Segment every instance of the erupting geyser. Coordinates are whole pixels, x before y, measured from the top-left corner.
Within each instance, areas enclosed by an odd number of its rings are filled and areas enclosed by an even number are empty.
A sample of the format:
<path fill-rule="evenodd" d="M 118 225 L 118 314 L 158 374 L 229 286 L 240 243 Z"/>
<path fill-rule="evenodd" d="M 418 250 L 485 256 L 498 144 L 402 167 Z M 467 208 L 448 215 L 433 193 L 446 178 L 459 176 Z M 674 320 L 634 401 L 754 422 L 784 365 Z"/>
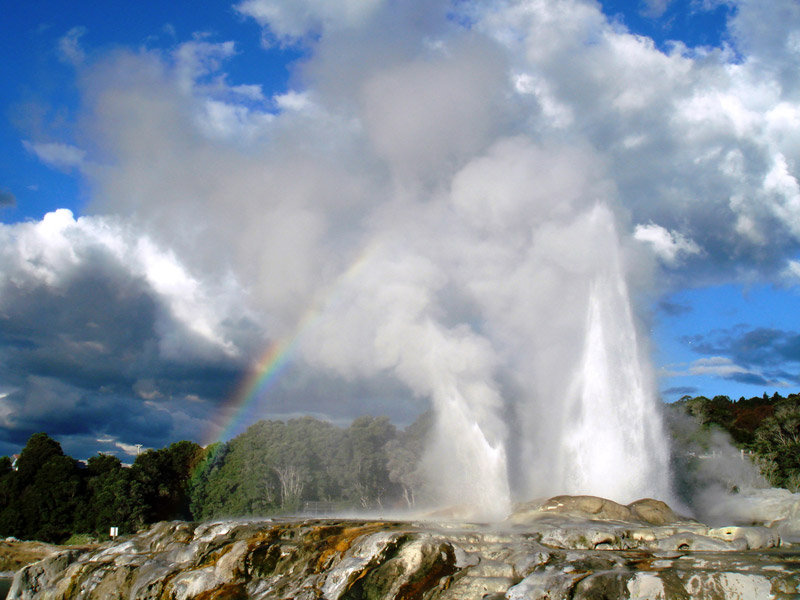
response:
<path fill-rule="evenodd" d="M 563 223 L 547 223 L 540 237 L 532 236 L 529 266 L 534 278 L 529 287 L 541 310 L 531 313 L 529 330 L 519 330 L 517 335 L 531 335 L 527 345 L 518 351 L 523 358 L 511 367 L 521 372 L 520 385 L 534 384 L 517 398 L 501 400 L 489 374 L 483 379 L 470 377 L 467 368 L 455 373 L 451 363 L 434 378 L 450 381 L 432 390 L 433 407 L 437 413 L 436 437 L 429 450 L 429 471 L 440 501 L 449 504 L 471 504 L 484 516 L 501 516 L 511 500 L 562 494 L 589 494 L 628 503 L 643 497 L 670 499 L 669 454 L 648 362 L 642 354 L 627 284 L 623 252 L 612 211 L 601 202 L 585 208 Z M 553 268 L 554 237 L 571 247 L 572 255 L 561 257 L 559 268 Z M 439 349 L 453 349 L 453 344 L 438 343 Z M 540 272 L 543 285 L 534 279 Z"/>
<path fill-rule="evenodd" d="M 627 286 L 614 244 L 591 285 L 586 320 L 585 341 L 579 369 L 565 399 L 563 441 L 557 456 L 561 478 L 559 482 L 565 493 L 598 495 L 628 503 L 644 496 L 667 498 L 669 493 L 669 454 L 646 365 L 642 362 Z M 612 241 L 616 236 L 608 211 L 597 211 L 598 226 L 606 229 Z"/>

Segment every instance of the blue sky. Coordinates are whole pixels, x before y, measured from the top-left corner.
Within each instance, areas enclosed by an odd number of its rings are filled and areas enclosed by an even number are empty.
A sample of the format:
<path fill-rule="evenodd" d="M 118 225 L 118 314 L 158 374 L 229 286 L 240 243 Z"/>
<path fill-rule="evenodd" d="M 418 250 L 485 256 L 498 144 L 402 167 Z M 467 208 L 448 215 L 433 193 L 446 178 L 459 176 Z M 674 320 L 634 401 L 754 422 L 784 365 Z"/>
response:
<path fill-rule="evenodd" d="M 256 416 L 283 418 L 305 412 L 343 423 L 360 414 L 389 414 L 401 425 L 414 419 L 440 387 L 420 374 L 420 331 L 438 341 L 456 380 L 466 372 L 513 404 L 566 387 L 567 374 L 539 386 L 548 362 L 544 339 L 571 341 L 578 361 L 587 281 L 601 271 L 581 224 L 597 202 L 613 208 L 616 239 L 664 401 L 687 394 L 742 396 L 796 392 L 800 386 L 800 187 L 800 84 L 796 72 L 800 10 L 792 0 L 761 6 L 751 0 L 697 0 L 517 2 L 383 2 L 248 0 L 242 2 L 10 3 L 0 28 L 2 95 L 0 111 L 0 223 L 5 251 L 0 256 L 0 453 L 16 451 L 33 431 L 48 430 L 78 456 L 100 450 L 127 453 L 138 443 L 155 447 L 183 438 L 207 441 L 226 426 L 226 411 L 251 366 L 271 344 L 295 340 L 290 369 L 249 411 Z M 561 301 L 571 324 L 555 330 Z"/>
<path fill-rule="evenodd" d="M 76 174 L 68 168 L 54 169 L 42 163 L 25 150 L 21 140 L 34 136 L 63 143 L 79 135 L 75 121 L 80 101 L 75 69 L 59 44 L 73 38 L 89 61 L 121 48 L 140 48 L 169 50 L 181 41 L 203 36 L 218 40 L 236 39 L 237 54 L 225 65 L 231 78 L 259 82 L 268 93 L 286 89 L 291 63 L 303 54 L 301 49 L 293 48 L 267 50 L 261 46 L 260 28 L 236 12 L 229 2 L 208 2 L 134 3 L 117 6 L 80 1 L 70 6 L 68 11 L 60 2 L 35 1 L 30 3 L 12 3 L 6 10 L 0 47 L 6 59 L 0 64 L 2 78 L 6 83 L 0 132 L 3 155 L 14 159 L 2 166 L 3 189 L 12 192 L 18 200 L 15 205 L 4 209 L 2 217 L 5 223 L 40 218 L 55 207 L 69 208 L 79 214 L 87 199 L 87 191 Z"/>

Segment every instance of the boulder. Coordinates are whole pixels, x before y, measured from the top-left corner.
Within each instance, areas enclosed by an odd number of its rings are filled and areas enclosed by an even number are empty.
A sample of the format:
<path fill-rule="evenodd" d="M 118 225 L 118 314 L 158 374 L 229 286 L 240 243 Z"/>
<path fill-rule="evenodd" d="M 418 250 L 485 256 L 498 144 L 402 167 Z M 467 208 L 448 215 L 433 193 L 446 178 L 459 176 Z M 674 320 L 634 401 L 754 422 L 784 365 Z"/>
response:
<path fill-rule="evenodd" d="M 551 498 L 541 505 L 540 511 L 601 520 L 610 520 L 630 522 L 633 518 L 631 509 L 614 501 L 595 496 L 585 495 L 571 496 L 564 495 Z"/>
<path fill-rule="evenodd" d="M 665 502 L 649 498 L 644 498 L 627 505 L 627 508 L 631 511 L 632 518 L 652 525 L 665 525 L 677 523 L 681 520 Z"/>
<path fill-rule="evenodd" d="M 640 499 L 626 506 L 610 500 L 595 496 L 585 495 L 572 496 L 562 495 L 545 500 L 536 500 L 515 505 L 514 510 L 507 521 L 516 524 L 530 523 L 554 514 L 573 518 L 604 521 L 613 521 L 651 525 L 667 525 L 688 522 L 680 517 L 664 502 L 650 498 Z"/>

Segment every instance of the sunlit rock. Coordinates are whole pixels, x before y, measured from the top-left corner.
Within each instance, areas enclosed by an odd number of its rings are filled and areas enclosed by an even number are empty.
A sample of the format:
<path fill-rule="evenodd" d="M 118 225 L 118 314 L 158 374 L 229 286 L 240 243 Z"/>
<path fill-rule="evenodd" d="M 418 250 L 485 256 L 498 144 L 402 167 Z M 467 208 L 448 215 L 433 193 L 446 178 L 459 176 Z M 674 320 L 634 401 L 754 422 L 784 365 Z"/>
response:
<path fill-rule="evenodd" d="M 661 526 L 647 521 L 673 520 L 669 507 L 656 501 L 640 501 L 626 507 L 597 497 L 560 497 L 521 506 L 525 518 L 493 524 L 348 520 L 236 520 L 199 524 L 179 522 L 157 524 L 138 535 L 90 550 L 67 550 L 21 569 L 16 575 L 9 598 L 30 600 L 127 598 L 132 600 L 236 598 L 313 600 L 342 600 L 359 598 L 464 600 L 479 599 L 506 600 L 692 598 L 703 600 L 776 597 L 800 593 L 800 549 L 784 544 L 776 531 L 763 527 L 710 527 L 685 519 Z"/>
<path fill-rule="evenodd" d="M 758 549 L 776 547 L 781 546 L 781 538 L 777 531 L 764 527 L 741 527 L 732 526 L 712 529 L 708 531 L 708 536 L 718 539 L 729 541 L 734 541 L 741 540 L 745 545 L 746 549 Z"/>
<path fill-rule="evenodd" d="M 787 490 L 774 488 L 743 490 L 736 494 L 727 494 L 714 498 L 713 510 L 709 510 L 709 517 L 718 520 L 733 520 L 737 523 L 744 524 L 758 523 L 777 531 L 786 539 L 793 539 L 800 542 L 800 494 L 792 493 Z"/>
<path fill-rule="evenodd" d="M 652 525 L 666 525 L 675 523 L 681 520 L 666 503 L 650 498 L 646 498 L 633 502 L 626 507 L 630 509 L 633 518 Z"/>
<path fill-rule="evenodd" d="M 666 503 L 649 498 L 639 500 L 626 506 L 607 499 L 589 495 L 571 496 L 561 495 L 542 501 L 533 501 L 516 505 L 508 520 L 513 523 L 520 524 L 540 519 L 550 514 L 596 520 L 610 520 L 626 522 L 637 522 L 654 525 L 665 525 L 687 520 L 679 518 Z"/>

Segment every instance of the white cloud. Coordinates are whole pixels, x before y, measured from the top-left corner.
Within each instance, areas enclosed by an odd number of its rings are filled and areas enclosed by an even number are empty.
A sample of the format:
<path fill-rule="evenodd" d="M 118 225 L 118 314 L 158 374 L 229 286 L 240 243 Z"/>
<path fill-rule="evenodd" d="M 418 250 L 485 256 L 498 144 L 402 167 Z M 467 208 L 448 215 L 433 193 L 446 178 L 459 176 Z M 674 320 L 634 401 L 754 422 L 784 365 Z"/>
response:
<path fill-rule="evenodd" d="M 765 176 L 763 186 L 766 193 L 775 199 L 773 209 L 782 222 L 786 223 L 795 235 L 800 239 L 800 186 L 796 177 L 790 170 L 786 157 L 782 154 L 778 154 L 774 158 L 772 166 Z"/>
<path fill-rule="evenodd" d="M 118 441 L 113 444 L 118 448 L 119 448 L 125 453 L 130 456 L 138 456 L 142 452 L 149 450 L 150 449 L 141 445 L 134 444 L 130 444 Z"/>
<path fill-rule="evenodd" d="M 384 0 L 340 0 L 320 2 L 316 0 L 245 0 L 235 6 L 236 10 L 254 19 L 263 27 L 268 28 L 272 36 L 281 44 L 292 43 L 305 39 L 308 35 L 321 32 L 325 29 L 334 29 L 354 27 L 361 24 L 382 4 Z M 269 37 L 265 37 L 265 42 L 269 44 Z"/>
<path fill-rule="evenodd" d="M 225 62 L 237 53 L 234 41 L 216 42 L 206 41 L 203 36 L 196 35 L 194 40 L 179 45 L 172 56 L 175 79 L 178 87 L 194 106 L 194 119 L 198 128 L 203 134 L 212 139 L 241 144 L 253 143 L 268 133 L 274 115 L 268 110 L 268 103 L 260 84 L 230 84 L 222 68 Z"/>
<path fill-rule="evenodd" d="M 225 60 L 235 55 L 236 51 L 234 41 L 215 43 L 197 39 L 181 44 L 174 52 L 177 80 L 184 92 L 189 93 L 206 77 L 219 71 L 221 66 Z"/>
<path fill-rule="evenodd" d="M 792 284 L 796 285 L 800 284 L 800 261 L 796 260 L 789 260 L 786 267 L 784 271 L 784 277 Z"/>
<path fill-rule="evenodd" d="M 79 169 L 84 166 L 86 155 L 85 151 L 72 145 L 60 143 L 40 143 L 23 140 L 22 144 L 25 149 L 47 165 L 58 169 L 69 170 L 76 168 Z"/>
<path fill-rule="evenodd" d="M 251 84 L 243 84 L 241 85 L 230 86 L 230 91 L 234 94 L 255 101 L 263 101 L 265 99 L 261 85 Z"/>
<path fill-rule="evenodd" d="M 80 44 L 80 38 L 87 33 L 86 27 L 78 26 L 72 28 L 63 36 L 58 40 L 58 46 L 59 58 L 64 62 L 76 67 L 82 65 L 85 59 L 85 53 Z"/>
<path fill-rule="evenodd" d="M 206 100 L 203 106 L 203 111 L 198 114 L 198 123 L 200 128 L 209 138 L 242 142 L 249 142 L 263 136 L 268 130 L 275 116 L 266 112 L 254 111 L 245 106 L 232 103 L 213 100 Z"/>
<path fill-rule="evenodd" d="M 559 129 L 568 127 L 574 122 L 574 118 L 571 108 L 566 104 L 562 103 L 555 97 L 546 80 L 534 76 L 528 73 L 521 73 L 513 77 L 513 81 L 516 91 L 522 94 L 529 94 L 534 95 L 541 106 L 543 115 L 547 120 L 550 126 Z"/>
<path fill-rule="evenodd" d="M 118 261 L 118 268 L 127 270 L 127 276 L 145 280 L 153 293 L 168 309 L 160 321 L 161 351 L 165 358 L 178 359 L 195 355 L 197 348 L 196 339 L 202 340 L 227 356 L 235 356 L 239 350 L 225 332 L 223 324 L 239 300 L 239 288 L 229 279 L 215 289 L 193 277 L 171 251 L 162 249 L 145 235 L 137 234 L 132 228 L 121 225 L 115 220 L 98 217 L 82 217 L 76 220 L 70 210 L 60 209 L 45 215 L 42 221 L 0 226 L 0 239 L 3 243 L 0 251 L 5 267 L 0 274 L 0 307 L 3 302 L 3 294 L 12 289 L 32 289 L 40 283 L 57 290 L 68 285 L 73 274 L 91 261 L 105 255 Z M 106 352 L 104 347 L 99 341 L 80 341 L 81 346 L 96 352 Z"/>
<path fill-rule="evenodd" d="M 792 0 L 775 0 L 769 3 L 760 2 L 756 0 L 739 0 L 736 4 L 736 11 L 730 22 L 730 29 L 740 49 L 744 54 L 748 63 L 779 79 L 786 92 L 796 91 L 799 80 L 794 66 L 800 55 L 800 48 L 797 44 L 797 33 L 800 29 L 800 6 Z"/>
<path fill-rule="evenodd" d="M 733 375 L 751 373 L 748 369 L 734 363 L 729 358 L 716 356 L 715 357 L 701 358 L 692 363 L 689 368 L 689 373 L 693 375 L 710 375 L 724 378 Z"/>
<path fill-rule="evenodd" d="M 701 253 L 701 248 L 692 240 L 675 231 L 670 231 L 653 223 L 645 225 L 639 225 L 635 226 L 634 239 L 649 244 L 658 258 L 669 266 L 676 266 L 686 255 L 696 255 Z"/>
<path fill-rule="evenodd" d="M 290 90 L 285 93 L 276 95 L 273 99 L 275 103 L 280 109 L 300 112 L 313 107 L 313 103 L 308 92 L 298 92 L 294 90 Z"/>
<path fill-rule="evenodd" d="M 658 18 L 664 15 L 672 0 L 643 0 L 645 7 L 642 12 L 647 16 L 653 18 Z"/>

